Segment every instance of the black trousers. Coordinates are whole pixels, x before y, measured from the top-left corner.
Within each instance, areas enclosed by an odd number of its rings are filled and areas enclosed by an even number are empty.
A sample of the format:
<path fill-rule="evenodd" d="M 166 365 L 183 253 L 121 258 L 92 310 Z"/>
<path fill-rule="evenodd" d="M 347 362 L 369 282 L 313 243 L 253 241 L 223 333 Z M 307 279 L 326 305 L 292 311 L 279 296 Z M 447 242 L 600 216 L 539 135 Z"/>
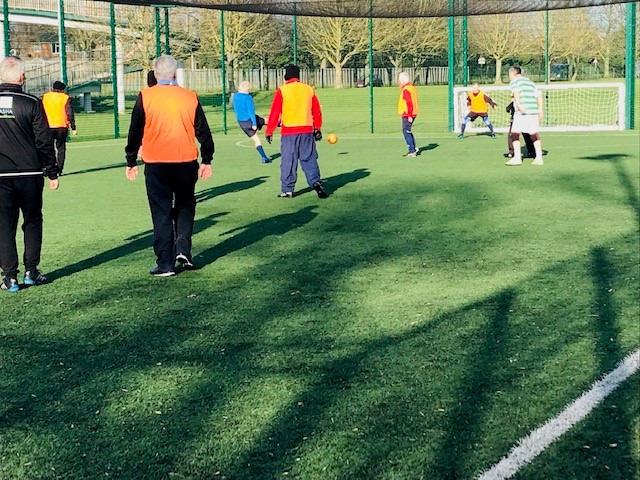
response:
<path fill-rule="evenodd" d="M 0 263 L 3 276 L 17 277 L 19 264 L 16 240 L 17 227 L 20 213 L 21 211 L 23 216 L 24 248 L 23 261 L 26 271 L 35 270 L 40 262 L 43 226 L 42 204 L 44 180 L 43 176 L 34 176 L 18 178 L 0 177 Z"/>
<path fill-rule="evenodd" d="M 153 245 L 158 267 L 164 270 L 174 270 L 176 254 L 180 252 L 191 257 L 192 238 L 196 204 L 195 193 L 195 186 L 198 176 L 199 163 L 195 160 L 191 162 L 179 163 L 145 163 L 145 180 L 148 198 L 153 224 L 154 238 Z"/>
<path fill-rule="evenodd" d="M 522 133 L 523 139 L 524 139 L 528 154 L 529 157 L 535 157 L 536 154 L 535 151 L 534 143 L 529 133 Z M 510 125 L 507 137 L 508 143 L 508 149 L 510 154 L 514 155 L 513 141 L 511 138 L 511 134 L 513 122 L 513 117 L 512 115 Z"/>
<path fill-rule="evenodd" d="M 55 149 L 57 153 L 57 164 L 61 172 L 63 171 L 66 155 L 66 142 L 68 134 L 68 128 L 50 128 L 52 135 Z"/>

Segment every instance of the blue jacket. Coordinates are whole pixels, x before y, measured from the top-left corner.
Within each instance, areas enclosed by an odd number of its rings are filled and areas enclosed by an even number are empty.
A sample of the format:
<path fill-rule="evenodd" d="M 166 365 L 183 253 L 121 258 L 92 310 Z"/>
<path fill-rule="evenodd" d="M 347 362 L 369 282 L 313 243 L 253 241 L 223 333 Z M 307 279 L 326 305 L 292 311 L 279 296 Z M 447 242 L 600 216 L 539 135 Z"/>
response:
<path fill-rule="evenodd" d="M 257 126 L 254 103 L 250 93 L 234 92 L 232 102 L 234 111 L 238 122 L 247 121 L 251 121 L 253 126 Z"/>

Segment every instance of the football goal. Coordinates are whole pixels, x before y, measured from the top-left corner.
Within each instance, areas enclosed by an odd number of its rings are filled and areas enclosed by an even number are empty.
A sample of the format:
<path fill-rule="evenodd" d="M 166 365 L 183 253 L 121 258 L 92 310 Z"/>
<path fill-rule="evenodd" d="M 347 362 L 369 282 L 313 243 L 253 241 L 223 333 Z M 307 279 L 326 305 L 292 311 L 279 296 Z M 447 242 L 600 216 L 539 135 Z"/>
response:
<path fill-rule="evenodd" d="M 558 131 L 625 130 L 625 85 L 621 83 L 577 83 L 575 84 L 542 84 L 536 85 L 542 94 L 544 115 L 540 127 L 540 131 Z M 497 132 L 506 132 L 509 128 L 511 116 L 505 109 L 511 101 L 509 85 L 480 87 L 481 89 L 499 105 L 496 109 L 489 108 L 489 116 Z M 459 133 L 463 117 L 469 112 L 467 104 L 467 94 L 472 87 L 454 87 L 454 109 L 455 131 Z M 483 122 L 479 119 L 467 125 L 465 132 L 482 132 L 488 130 Z"/>

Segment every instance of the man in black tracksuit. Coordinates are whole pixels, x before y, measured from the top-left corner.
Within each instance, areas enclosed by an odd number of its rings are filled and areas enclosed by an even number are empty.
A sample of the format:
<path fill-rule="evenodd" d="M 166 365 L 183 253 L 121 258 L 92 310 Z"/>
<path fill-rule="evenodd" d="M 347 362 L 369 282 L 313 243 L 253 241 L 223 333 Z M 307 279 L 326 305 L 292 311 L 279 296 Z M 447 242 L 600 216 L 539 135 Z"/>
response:
<path fill-rule="evenodd" d="M 25 268 L 24 285 L 36 285 L 44 283 L 46 279 L 37 269 L 40 259 L 42 240 L 42 204 L 44 180 L 43 173 L 49 178 L 49 187 L 54 190 L 58 188 L 58 170 L 51 135 L 42 103 L 37 97 L 25 93 L 21 90 L 25 79 L 25 64 L 19 57 L 7 57 L 0 62 L 0 147 L 0 262 L 3 278 L 0 288 L 5 291 L 14 292 L 19 290 L 17 279 L 19 262 L 16 241 L 16 233 L 20 212 L 22 212 L 25 249 L 23 259 Z"/>

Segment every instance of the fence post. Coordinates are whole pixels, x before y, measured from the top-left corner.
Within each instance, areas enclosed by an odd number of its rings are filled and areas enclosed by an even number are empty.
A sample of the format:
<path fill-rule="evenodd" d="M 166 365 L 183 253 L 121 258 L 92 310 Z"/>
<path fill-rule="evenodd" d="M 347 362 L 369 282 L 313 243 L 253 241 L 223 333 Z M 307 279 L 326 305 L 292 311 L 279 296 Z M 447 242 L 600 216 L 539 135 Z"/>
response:
<path fill-rule="evenodd" d="M 65 24 L 64 5 L 64 0 L 58 0 L 58 11 L 59 33 L 59 45 L 60 49 L 61 69 L 61 76 L 62 82 L 66 84 L 68 83 L 67 70 L 66 42 Z"/>
<path fill-rule="evenodd" d="M 221 78 L 222 88 L 222 104 L 223 126 L 223 131 L 226 136 L 227 133 L 227 121 L 226 102 L 227 104 L 226 95 L 226 91 L 227 87 L 226 82 L 226 65 L 225 44 L 224 21 L 224 10 L 220 10 L 220 31 L 221 39 L 220 37 L 221 47 L 221 72 L 222 80 Z"/>
<path fill-rule="evenodd" d="M 3 0 L 3 29 L 4 49 L 3 53 L 5 57 L 9 56 L 11 48 L 10 41 L 10 34 L 9 15 L 8 0 Z"/>
<path fill-rule="evenodd" d="M 169 9 L 168 7 L 164 7 L 164 22 L 165 44 L 165 54 L 169 56 L 171 52 L 170 47 L 170 34 L 169 13 Z"/>
<path fill-rule="evenodd" d="M 161 38 L 160 27 L 160 7 L 154 7 L 155 29 L 155 40 L 156 54 L 156 58 L 161 57 L 161 43 L 160 36 Z"/>
<path fill-rule="evenodd" d="M 369 5 L 370 16 L 369 17 L 369 51 L 368 55 L 369 61 L 369 82 L 370 124 L 370 133 L 374 134 L 374 103 L 373 82 L 374 76 L 373 71 L 374 67 L 373 60 L 373 0 L 370 0 Z"/>
<path fill-rule="evenodd" d="M 454 111 L 453 106 L 454 98 L 453 91 L 455 80 L 455 46 L 454 35 L 455 31 L 454 26 L 454 16 L 449 16 L 448 19 L 448 121 L 449 119 L 448 125 L 449 131 L 453 131 L 454 127 Z M 453 13 L 453 0 L 449 0 L 449 7 L 450 13 Z"/>
<path fill-rule="evenodd" d="M 116 51 L 116 40 L 115 17 L 115 8 L 113 3 L 110 3 L 110 22 L 111 44 L 111 64 L 112 74 L 113 96 L 114 129 L 114 138 L 119 138 L 120 136 L 119 120 L 118 97 L 117 74 Z"/>

